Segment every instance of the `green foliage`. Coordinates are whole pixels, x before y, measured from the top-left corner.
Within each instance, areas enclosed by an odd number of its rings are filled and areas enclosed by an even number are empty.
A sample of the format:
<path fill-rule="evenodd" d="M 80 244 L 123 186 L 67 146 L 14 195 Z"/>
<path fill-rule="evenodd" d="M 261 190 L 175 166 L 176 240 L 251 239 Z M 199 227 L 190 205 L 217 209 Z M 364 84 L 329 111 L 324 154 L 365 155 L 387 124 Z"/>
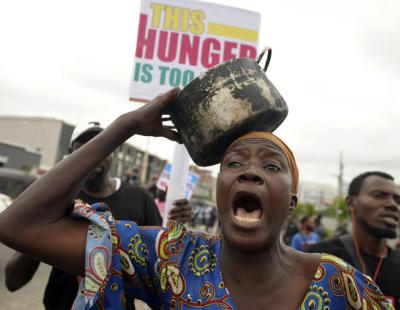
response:
<path fill-rule="evenodd" d="M 310 216 L 315 215 L 316 213 L 314 204 L 308 203 L 298 203 L 295 209 L 295 217 L 298 218 L 299 218 L 305 215 Z"/>
<path fill-rule="evenodd" d="M 341 222 L 349 220 L 350 216 L 346 205 L 345 200 L 343 197 L 338 198 L 340 199 L 336 198 L 333 202 L 332 205 L 328 206 L 324 211 L 322 214 L 327 217 L 337 218 L 336 219 Z"/>
<path fill-rule="evenodd" d="M 334 230 L 329 228 L 325 228 L 325 234 L 326 234 L 325 238 L 329 238 L 334 236 Z"/>
<path fill-rule="evenodd" d="M 331 205 L 326 206 L 326 207 L 323 211 L 319 211 L 320 214 L 326 217 L 336 218 L 339 222 L 346 221 L 350 219 L 349 213 L 345 201 L 345 200 L 342 196 L 340 199 L 336 198 Z M 300 218 L 305 215 L 311 216 L 317 214 L 315 205 L 311 203 L 298 203 L 295 212 L 295 218 L 299 219 Z"/>

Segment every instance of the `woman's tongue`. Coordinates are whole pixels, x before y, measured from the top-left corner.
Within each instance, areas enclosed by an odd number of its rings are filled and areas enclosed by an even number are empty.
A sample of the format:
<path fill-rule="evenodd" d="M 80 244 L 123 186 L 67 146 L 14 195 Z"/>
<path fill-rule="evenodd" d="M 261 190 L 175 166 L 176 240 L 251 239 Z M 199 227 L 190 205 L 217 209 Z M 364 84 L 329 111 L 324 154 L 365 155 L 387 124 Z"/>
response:
<path fill-rule="evenodd" d="M 261 218 L 262 214 L 262 210 L 258 208 L 255 209 L 251 211 L 249 211 L 245 208 L 241 207 L 238 207 L 236 210 L 235 215 L 236 219 L 241 222 L 256 222 Z"/>

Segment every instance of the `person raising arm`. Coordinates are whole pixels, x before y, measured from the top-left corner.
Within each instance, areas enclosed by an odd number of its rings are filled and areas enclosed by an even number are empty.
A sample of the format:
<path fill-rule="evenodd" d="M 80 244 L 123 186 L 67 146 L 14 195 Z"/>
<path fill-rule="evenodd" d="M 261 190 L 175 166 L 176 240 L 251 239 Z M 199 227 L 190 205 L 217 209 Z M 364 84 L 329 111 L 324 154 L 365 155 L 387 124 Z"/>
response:
<path fill-rule="evenodd" d="M 291 150 L 281 139 L 269 132 L 250 132 L 239 137 L 227 147 L 222 157 L 217 183 L 216 199 L 222 228 L 222 237 L 217 237 L 186 230 L 184 226 L 173 220 L 164 228 L 138 227 L 134 222 L 114 220 L 103 204 L 88 205 L 82 202 L 75 202 L 73 214 L 87 220 L 79 220 L 68 215 L 72 209 L 70 203 L 82 179 L 121 143 L 134 134 L 161 136 L 178 141 L 177 132 L 162 126 L 162 115 L 178 91 L 172 90 L 138 110 L 123 115 L 99 135 L 54 168 L 37 183 L 32 185 L 0 218 L 0 241 L 31 256 L 75 274 L 85 275 L 72 309 L 130 309 L 133 298 L 142 299 L 154 309 L 186 309 L 201 308 L 206 310 L 229 309 L 392 309 L 374 282 L 335 256 L 299 252 L 282 244 L 281 233 L 287 219 L 296 207 L 299 175 L 295 158 Z"/>
<path fill-rule="evenodd" d="M 156 98 L 139 109 L 125 114 L 119 117 L 106 129 L 85 145 L 59 163 L 18 197 L 16 201 L 4 212 L 0 216 L 0 241 L 10 247 L 65 271 L 75 274 L 84 275 L 86 235 L 88 227 L 88 221 L 69 216 L 73 206 L 71 202 L 76 195 L 85 179 L 90 173 L 97 166 L 122 143 L 134 134 L 138 134 L 150 136 L 162 136 L 174 141 L 180 142 L 178 134 L 171 129 L 164 127 L 162 123 L 162 114 L 180 89 L 173 89 Z"/>

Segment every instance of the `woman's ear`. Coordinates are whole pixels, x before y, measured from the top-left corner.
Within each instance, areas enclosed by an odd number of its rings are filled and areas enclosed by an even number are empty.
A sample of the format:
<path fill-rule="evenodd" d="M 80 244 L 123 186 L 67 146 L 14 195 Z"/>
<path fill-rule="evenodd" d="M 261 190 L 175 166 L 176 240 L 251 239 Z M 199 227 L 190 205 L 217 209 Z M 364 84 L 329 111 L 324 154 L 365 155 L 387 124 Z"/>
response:
<path fill-rule="evenodd" d="M 288 212 L 290 216 L 292 214 L 293 214 L 297 204 L 297 196 L 294 194 L 292 194 L 291 197 L 291 199 Z"/>
<path fill-rule="evenodd" d="M 294 209 L 297 205 L 297 201 L 298 201 L 297 195 L 293 194 L 291 194 L 291 201 L 290 206 L 293 206 Z"/>

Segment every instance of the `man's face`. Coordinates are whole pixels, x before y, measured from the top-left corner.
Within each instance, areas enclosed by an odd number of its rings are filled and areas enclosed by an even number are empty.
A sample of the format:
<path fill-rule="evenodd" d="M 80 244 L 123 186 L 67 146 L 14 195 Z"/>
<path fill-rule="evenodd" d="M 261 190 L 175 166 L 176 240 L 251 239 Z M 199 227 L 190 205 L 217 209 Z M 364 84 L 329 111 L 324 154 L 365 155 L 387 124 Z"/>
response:
<path fill-rule="evenodd" d="M 393 181 L 379 176 L 368 176 L 363 182 L 358 196 L 348 198 L 351 206 L 354 209 L 356 221 L 370 234 L 378 238 L 395 238 L 400 219 L 400 192 Z"/>
<path fill-rule="evenodd" d="M 276 243 L 279 239 L 282 227 L 287 216 L 289 205 L 296 203 L 296 197 L 291 195 L 291 177 L 286 157 L 278 147 L 269 141 L 254 138 L 243 141 L 237 144 L 226 153 L 222 161 L 217 181 L 217 204 L 220 217 L 224 240 L 232 246 L 244 251 L 256 251 Z"/>
<path fill-rule="evenodd" d="M 311 217 L 309 217 L 304 223 L 304 227 L 307 231 L 311 232 L 313 231 L 315 227 L 315 223 L 313 218 Z"/>
<path fill-rule="evenodd" d="M 112 155 L 109 155 L 101 164 L 94 169 L 93 170 L 88 177 L 85 183 L 85 186 L 87 186 L 91 187 L 91 185 L 95 185 L 103 181 L 106 177 L 111 167 L 112 161 Z M 95 132 L 93 133 L 89 133 L 77 141 L 74 141 L 71 147 L 71 153 L 75 151 L 92 139 L 95 136 L 100 132 Z"/>

